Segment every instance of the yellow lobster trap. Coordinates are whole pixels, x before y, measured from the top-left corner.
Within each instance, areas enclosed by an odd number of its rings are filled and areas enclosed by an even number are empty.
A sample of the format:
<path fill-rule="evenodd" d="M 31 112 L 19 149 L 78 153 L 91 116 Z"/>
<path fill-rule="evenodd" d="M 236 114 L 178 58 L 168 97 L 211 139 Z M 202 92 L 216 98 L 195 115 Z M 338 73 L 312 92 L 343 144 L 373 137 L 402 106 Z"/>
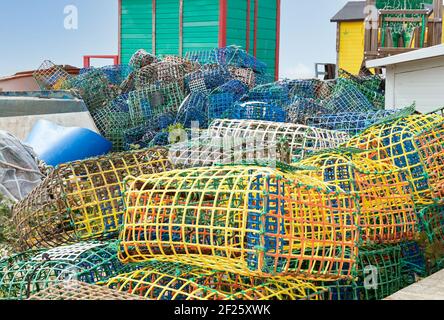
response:
<path fill-rule="evenodd" d="M 140 175 L 150 173 L 162 172 L 174 168 L 168 157 L 168 150 L 159 148 L 127 153 L 114 154 L 82 161 L 73 162 L 59 166 L 49 175 L 46 180 L 23 200 L 13 207 L 13 219 L 19 235 L 23 248 L 30 248 L 53 247 L 85 240 L 102 239 L 116 237 L 122 220 L 124 205 L 121 192 L 124 178 L 130 175 Z"/>
<path fill-rule="evenodd" d="M 263 301 L 276 300 L 322 300 L 326 298 L 328 289 L 317 286 L 311 283 L 289 278 L 264 278 L 249 276 L 244 276 L 229 272 L 206 269 L 177 264 L 155 262 L 144 268 L 133 272 L 114 277 L 104 284 L 110 289 L 152 300 L 250 300 L 254 301 L 259 300 Z"/>
<path fill-rule="evenodd" d="M 385 162 L 370 160 L 357 149 L 344 149 L 330 150 L 316 154 L 299 162 L 303 166 L 315 166 L 320 170 L 307 171 L 306 174 L 338 186 L 342 189 L 357 195 L 359 203 L 359 218 L 358 222 L 361 229 L 361 238 L 366 242 L 379 242 L 390 243 L 413 239 L 417 233 L 418 225 L 410 185 L 406 178 L 403 170 Z"/>
<path fill-rule="evenodd" d="M 120 247 L 119 258 L 124 262 L 143 262 L 154 258 L 163 261 L 171 261 L 247 275 L 270 276 L 287 274 L 310 278 L 338 278 L 351 276 L 357 252 L 358 230 L 356 220 L 356 198 L 336 187 L 299 173 L 286 174 L 278 170 L 266 167 L 221 166 L 183 170 L 178 170 L 128 179 L 128 188 L 125 193 L 126 209 L 123 228 L 120 234 Z"/>
<path fill-rule="evenodd" d="M 369 128 L 361 134 L 351 139 L 345 146 L 359 148 L 365 150 L 365 154 L 371 159 L 376 160 L 384 160 L 400 168 L 406 169 L 407 179 L 413 184 L 412 189 L 415 202 L 421 205 L 427 205 L 433 203 L 430 176 L 432 168 L 427 165 L 427 161 L 424 158 L 424 149 L 433 150 L 434 146 L 441 142 L 431 139 L 421 146 L 418 137 L 421 133 L 433 130 L 438 125 L 444 122 L 444 118 L 437 115 L 411 115 L 413 116 L 395 118 L 378 124 Z"/>

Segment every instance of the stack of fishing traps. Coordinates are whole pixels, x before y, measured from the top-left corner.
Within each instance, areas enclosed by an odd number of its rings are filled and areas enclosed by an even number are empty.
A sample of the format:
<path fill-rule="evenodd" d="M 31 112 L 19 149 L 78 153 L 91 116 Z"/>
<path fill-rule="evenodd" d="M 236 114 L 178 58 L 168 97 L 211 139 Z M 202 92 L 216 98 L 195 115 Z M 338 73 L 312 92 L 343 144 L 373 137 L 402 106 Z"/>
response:
<path fill-rule="evenodd" d="M 0 260 L 0 299 L 233 300 L 380 300 L 444 267 L 444 150 L 444 117 L 415 114 L 414 106 L 399 110 L 384 110 L 384 80 L 379 76 L 355 76 L 341 70 L 337 80 L 322 81 L 317 79 L 272 81 L 265 64 L 240 48 L 229 47 L 187 53 L 185 57 L 155 56 L 143 50 L 137 51 L 127 65 L 85 69 L 77 76 L 69 75 L 54 64 L 46 61 L 34 76 L 44 90 L 75 90 L 86 103 L 99 131 L 113 143 L 115 154 L 65 164 L 53 169 L 46 180 L 13 208 L 13 218 L 20 242 L 17 255 Z"/>

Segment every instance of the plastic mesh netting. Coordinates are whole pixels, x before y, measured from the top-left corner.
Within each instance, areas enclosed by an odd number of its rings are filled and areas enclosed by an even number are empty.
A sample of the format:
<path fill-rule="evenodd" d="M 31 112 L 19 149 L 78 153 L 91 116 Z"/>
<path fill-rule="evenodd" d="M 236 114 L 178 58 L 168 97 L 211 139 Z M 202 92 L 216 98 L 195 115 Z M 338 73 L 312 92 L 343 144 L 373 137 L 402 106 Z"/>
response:
<path fill-rule="evenodd" d="M 401 249 L 401 258 L 402 268 L 403 282 L 403 286 L 408 286 L 416 282 L 418 277 L 426 277 L 428 274 L 426 257 L 424 248 L 416 241 L 411 241 L 407 242 L 400 243 Z"/>
<path fill-rule="evenodd" d="M 211 123 L 209 130 L 210 136 L 219 137 L 225 137 L 229 136 L 239 138 L 249 138 L 253 137 L 259 141 L 274 143 L 284 140 L 288 143 L 291 156 L 294 161 L 299 160 L 311 152 L 327 148 L 335 148 L 349 139 L 349 137 L 346 133 L 315 128 L 302 125 L 293 124 L 251 120 L 216 120 Z"/>
<path fill-rule="evenodd" d="M 371 160 L 353 150 L 333 150 L 320 153 L 299 162 L 302 166 L 314 166 L 320 169 L 316 171 L 307 171 L 308 175 L 338 186 L 345 191 L 351 192 L 356 195 L 359 200 L 359 224 L 361 231 L 361 238 L 367 242 L 380 242 L 387 243 L 413 239 L 417 232 L 417 222 L 415 208 L 409 183 L 406 179 L 402 170 L 384 162 Z"/>
<path fill-rule="evenodd" d="M 359 300 L 381 300 L 401 290 L 403 281 L 402 274 L 401 249 L 400 245 L 393 245 L 389 246 L 385 245 L 376 246 L 360 248 L 359 254 L 358 275 L 359 279 L 358 284 Z"/>
<path fill-rule="evenodd" d="M 171 169 L 173 164 L 168 160 L 168 151 L 163 149 L 149 149 L 141 151 L 117 154 L 65 164 L 58 167 L 49 175 L 45 181 L 31 192 L 25 199 L 14 206 L 13 211 L 14 221 L 23 247 L 29 248 L 42 247 L 52 247 L 77 241 L 116 236 L 122 217 L 124 204 L 121 194 L 122 183 L 126 176 L 160 172 Z"/>
<path fill-rule="evenodd" d="M 413 184 L 413 191 L 414 199 L 417 204 L 431 204 L 432 200 L 432 194 L 430 182 L 432 173 L 429 169 L 427 163 L 423 157 L 424 152 L 424 146 L 419 145 L 418 135 L 424 131 L 433 130 L 438 124 L 443 123 L 444 118 L 437 115 L 413 115 L 406 117 L 402 117 L 384 121 L 369 128 L 367 130 L 351 139 L 346 145 L 350 147 L 356 147 L 365 150 L 363 154 L 374 160 L 382 160 L 387 161 L 398 167 L 406 170 L 407 179 Z M 434 144 L 440 142 L 431 140 L 425 146 L 430 150 L 434 150 Z"/>
<path fill-rule="evenodd" d="M 110 289 L 106 287 L 81 282 L 73 280 L 60 283 L 56 283 L 47 287 L 47 288 L 32 295 L 28 300 L 60 301 L 107 301 L 138 300 L 143 300 L 142 298 L 135 295 L 125 293 Z"/>
<path fill-rule="evenodd" d="M 56 65 L 52 62 L 46 59 L 37 70 L 33 73 L 33 77 L 39 86 L 41 90 L 58 90 L 62 88 L 65 82 L 71 77 L 68 72 L 67 72 L 61 67 Z"/>
<path fill-rule="evenodd" d="M 0 261 L 0 298 L 5 299 L 26 299 L 51 285 L 63 283 L 67 281 L 75 280 L 87 283 L 95 283 L 101 281 L 105 281 L 112 277 L 122 273 L 131 271 L 131 267 L 125 267 L 117 258 L 116 252 L 117 248 L 116 243 L 79 243 L 72 246 L 61 247 L 45 251 L 36 252 L 34 251 L 22 253 L 12 257 Z"/>
<path fill-rule="evenodd" d="M 0 199 L 2 195 L 15 202 L 21 200 L 43 181 L 44 176 L 40 171 L 36 157 L 36 156 L 31 148 L 23 144 L 16 138 L 7 132 L 0 130 Z"/>
<path fill-rule="evenodd" d="M 278 278 L 261 278 L 250 276 L 244 276 L 229 272 L 213 271 L 209 269 L 204 269 L 177 264 L 167 263 L 150 263 L 149 267 L 130 273 L 120 275 L 111 279 L 106 283 L 107 287 L 123 292 L 154 300 L 266 300 L 321 300 L 325 298 L 326 289 L 309 283 L 294 279 Z"/>
<path fill-rule="evenodd" d="M 380 110 L 378 111 L 374 111 L 362 113 L 349 113 L 327 114 L 322 114 L 314 116 L 310 116 L 306 118 L 306 125 L 332 130 L 335 130 L 345 132 L 352 136 L 357 135 L 375 123 L 384 119 L 390 115 L 395 114 L 398 110 Z"/>
<path fill-rule="evenodd" d="M 125 194 L 126 202 L 125 222 L 120 237 L 120 259 L 125 262 L 143 262 L 153 258 L 164 261 L 174 261 L 247 275 L 278 275 L 291 274 L 312 278 L 350 277 L 354 266 L 358 233 L 355 219 L 357 211 L 355 198 L 335 187 L 298 173 L 287 175 L 280 171 L 261 167 L 225 167 L 221 166 L 174 171 L 128 179 L 128 188 Z"/>

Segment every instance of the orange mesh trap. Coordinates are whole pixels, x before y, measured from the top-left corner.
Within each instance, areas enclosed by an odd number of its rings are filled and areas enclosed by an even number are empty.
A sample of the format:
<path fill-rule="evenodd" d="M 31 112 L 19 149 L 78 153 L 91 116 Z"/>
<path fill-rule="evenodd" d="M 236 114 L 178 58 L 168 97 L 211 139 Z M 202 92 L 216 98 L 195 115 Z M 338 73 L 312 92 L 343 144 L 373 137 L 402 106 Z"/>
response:
<path fill-rule="evenodd" d="M 421 147 L 417 136 L 427 130 L 432 130 L 436 125 L 444 122 L 444 118 L 437 115 L 413 115 L 411 116 L 391 119 L 375 125 L 369 128 L 361 134 L 351 139 L 346 145 L 349 147 L 356 147 L 365 150 L 364 154 L 371 159 L 376 160 L 384 160 L 398 167 L 406 170 L 407 180 L 411 182 L 414 199 L 417 204 L 426 205 L 433 203 L 430 182 L 430 177 L 431 173 L 423 156 L 425 152 L 421 151 Z M 422 148 L 433 150 L 435 144 L 440 142 L 431 139 L 429 143 Z"/>
<path fill-rule="evenodd" d="M 13 217 L 23 248 L 29 248 L 52 247 L 84 240 L 116 237 L 122 218 L 124 204 L 121 194 L 121 189 L 124 178 L 129 175 L 138 175 L 161 172 L 173 168 L 172 163 L 168 159 L 168 151 L 164 149 L 148 149 L 140 151 L 116 154 L 65 164 L 58 167 L 48 176 L 46 180 L 22 201 L 15 205 L 13 209 Z"/>
<path fill-rule="evenodd" d="M 154 300 L 266 300 L 322 300 L 326 295 L 327 289 L 318 287 L 311 283 L 289 278 L 261 278 L 250 276 L 244 276 L 228 272 L 214 271 L 177 264 L 165 263 L 150 263 L 149 267 L 130 273 L 120 275 L 109 280 L 106 284 L 109 288 L 141 297 Z"/>
<path fill-rule="evenodd" d="M 359 225 L 361 229 L 361 236 L 364 241 L 377 242 L 396 242 L 413 239 L 417 230 L 417 222 L 414 204 L 411 194 L 411 189 L 403 171 L 387 163 L 368 159 L 357 150 L 351 149 L 340 149 L 321 152 L 298 163 L 304 166 L 316 166 L 319 170 L 305 172 L 309 175 L 340 187 L 344 190 L 356 194 L 359 201 Z"/>
<path fill-rule="evenodd" d="M 172 171 L 129 179 L 126 194 L 126 209 L 122 231 L 120 237 L 121 242 L 119 256 L 123 262 L 142 262 L 155 258 L 159 260 L 179 262 L 242 274 L 263 276 L 292 274 L 312 278 L 328 278 L 347 277 L 351 275 L 357 251 L 358 230 L 355 219 L 356 209 L 355 198 L 336 187 L 298 173 L 287 175 L 271 168 L 226 166 Z"/>

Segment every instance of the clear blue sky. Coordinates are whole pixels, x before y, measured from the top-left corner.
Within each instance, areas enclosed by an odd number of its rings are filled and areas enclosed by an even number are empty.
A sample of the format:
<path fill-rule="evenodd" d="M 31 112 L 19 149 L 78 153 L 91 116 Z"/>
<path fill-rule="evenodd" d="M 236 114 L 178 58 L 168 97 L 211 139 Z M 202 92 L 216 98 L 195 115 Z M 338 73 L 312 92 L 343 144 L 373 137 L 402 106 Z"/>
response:
<path fill-rule="evenodd" d="M 0 37 L 2 44 L 0 51 L 0 76 L 12 74 L 18 71 L 29 70 L 37 68 L 43 60 L 48 59 L 60 64 L 82 65 L 82 56 L 88 54 L 117 54 L 118 22 L 117 0 L 3 0 L 0 4 Z M 328 20 L 348 1 L 344 0 L 282 0 L 281 61 L 281 76 L 294 77 L 312 75 L 315 62 L 335 62 L 336 57 L 335 46 L 336 26 Z M 65 30 L 64 25 L 65 15 L 63 11 L 66 5 L 75 5 L 79 12 L 79 30 Z"/>

